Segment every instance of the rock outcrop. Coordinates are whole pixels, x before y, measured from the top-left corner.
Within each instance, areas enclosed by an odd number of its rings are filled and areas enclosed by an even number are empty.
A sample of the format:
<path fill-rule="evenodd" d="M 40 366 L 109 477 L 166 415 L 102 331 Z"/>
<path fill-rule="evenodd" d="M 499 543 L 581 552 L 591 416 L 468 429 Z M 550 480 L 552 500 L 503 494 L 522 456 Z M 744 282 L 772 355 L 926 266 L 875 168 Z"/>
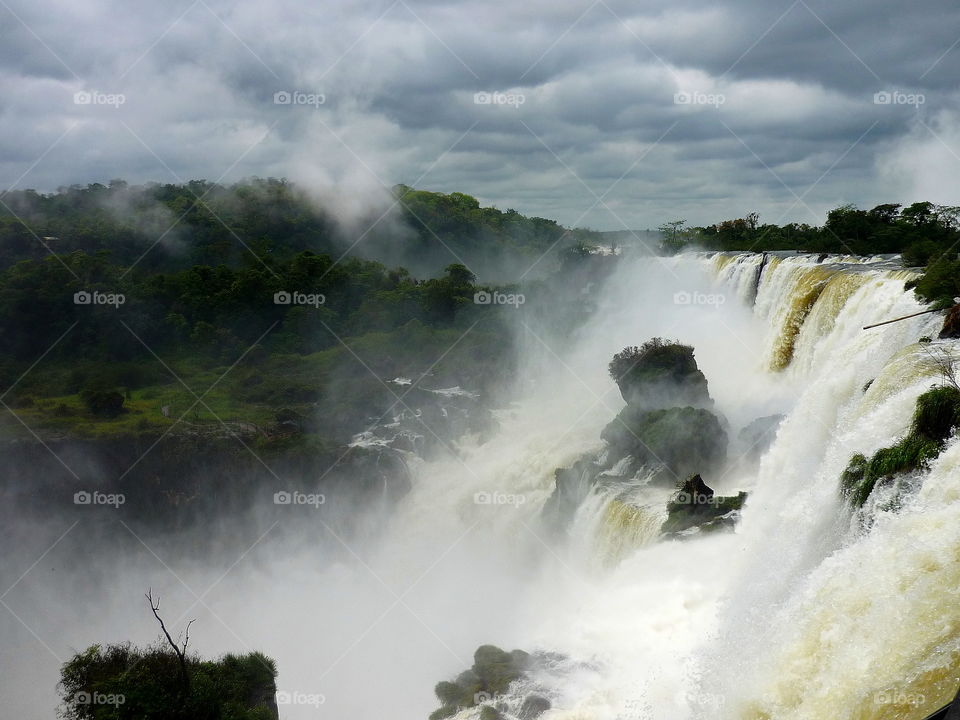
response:
<path fill-rule="evenodd" d="M 675 536 L 706 532 L 733 527 L 747 496 L 747 492 L 741 492 L 734 496 L 717 496 L 712 488 L 707 485 L 698 473 L 691 477 L 680 486 L 676 495 L 667 505 L 668 516 L 661 529 L 661 533 L 667 536 Z"/>
<path fill-rule="evenodd" d="M 708 391 L 707 380 L 697 365 L 692 347 L 655 338 L 638 347 L 628 347 L 614 357 L 608 368 L 627 404 L 600 434 L 606 446 L 599 452 L 582 457 L 570 467 L 556 470 L 556 489 L 544 507 L 544 518 L 554 529 L 563 529 L 594 486 L 601 482 L 608 484 L 623 483 L 625 487 L 640 477 L 649 477 L 650 482 L 672 485 L 680 478 L 719 469 L 726 460 L 728 439 L 722 419 L 711 411 L 713 403 Z"/>
<path fill-rule="evenodd" d="M 775 438 L 778 429 L 785 416 L 781 414 L 776 414 L 755 419 L 739 431 L 737 437 L 746 448 L 744 455 L 747 459 L 756 460 L 769 448 Z"/>
<path fill-rule="evenodd" d="M 639 347 L 629 347 L 615 355 L 609 366 L 609 370 L 618 387 L 625 402 L 638 409 L 654 409 L 687 406 L 709 408 L 714 404 L 709 395 L 706 376 L 697 367 L 693 347 L 657 338 L 653 338 Z"/>
<path fill-rule="evenodd" d="M 943 326 L 939 334 L 939 338 L 943 339 L 948 338 L 960 338 L 960 303 L 949 309 L 945 317 Z"/>
<path fill-rule="evenodd" d="M 918 397 L 909 432 L 894 445 L 877 450 L 871 458 L 859 453 L 852 457 L 840 478 L 841 494 L 853 508 L 857 509 L 863 506 L 878 485 L 890 483 L 897 478 L 921 469 L 940 454 L 946 441 L 960 425 L 960 390 L 950 384 L 930 389 Z"/>
<path fill-rule="evenodd" d="M 610 445 L 609 462 L 614 463 L 629 455 L 641 465 L 653 466 L 662 465 L 669 479 L 720 466 L 726 458 L 727 437 L 718 417 L 708 410 L 688 406 L 649 410 L 629 403 L 602 432 L 600 437 Z"/>
<path fill-rule="evenodd" d="M 466 708 L 482 706 L 480 717 L 484 720 L 499 720 L 505 716 L 495 707 L 500 697 L 505 694 L 512 683 L 520 678 L 534 663 L 534 657 L 521 650 L 505 651 L 493 645 L 484 645 L 475 650 L 473 666 L 462 673 L 453 681 L 442 681 L 435 686 L 435 693 L 442 706 L 429 715 L 430 720 L 443 720 Z M 524 720 L 534 720 L 550 708 L 550 701 L 541 695 L 529 694 L 523 699 L 517 714 Z"/>

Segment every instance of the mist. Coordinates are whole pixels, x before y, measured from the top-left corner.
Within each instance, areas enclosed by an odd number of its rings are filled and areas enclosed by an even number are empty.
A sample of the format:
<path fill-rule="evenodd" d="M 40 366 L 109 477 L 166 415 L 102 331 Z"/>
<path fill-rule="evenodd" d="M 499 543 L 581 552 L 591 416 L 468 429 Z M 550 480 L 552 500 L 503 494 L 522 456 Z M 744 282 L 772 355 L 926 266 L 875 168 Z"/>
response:
<path fill-rule="evenodd" d="M 468 436 L 450 444 L 430 463 L 407 455 L 412 487 L 407 495 L 351 497 L 349 488 L 332 490 L 314 477 L 278 476 L 276 489 L 325 490 L 329 496 L 319 508 L 275 506 L 268 490 L 248 496 L 246 508 L 223 488 L 171 536 L 165 520 L 132 511 L 133 501 L 114 509 L 70 505 L 69 482 L 42 480 L 25 467 L 14 469 L 4 508 L 8 553 L 2 583 L 9 585 L 38 561 L 4 599 L 24 622 L 9 614 L 3 620 L 8 652 L 3 692 L 19 717 L 48 717 L 54 705 L 58 667 L 69 655 L 97 642 L 153 643 L 159 632 L 143 596 L 148 589 L 161 598 L 168 622 L 179 631 L 192 619 L 191 647 L 204 656 L 260 648 L 279 661 L 278 689 L 324 696 L 321 712 L 330 716 L 381 717 L 385 697 L 405 717 L 423 717 L 432 708 L 432 685 L 469 666 L 472 652 L 480 643 L 581 653 L 575 645 L 559 648 L 549 631 L 564 615 L 553 599 L 550 618 L 538 617 L 537 609 L 561 587 L 570 587 L 571 601 L 582 593 L 578 576 L 589 568 L 564 569 L 569 548 L 541 528 L 536 512 L 552 491 L 553 471 L 598 445 L 600 429 L 624 404 L 605 368 L 615 351 L 658 335 L 693 344 L 717 405 L 734 428 L 772 411 L 771 399 L 742 392 L 756 368 L 762 330 L 747 308 L 732 298 L 708 308 L 675 304 L 677 292 L 725 295 L 698 263 L 671 259 L 641 258 L 622 263 L 603 285 L 591 288 L 594 319 L 560 344 L 551 317 L 518 314 L 514 325 L 522 350 L 516 378 L 505 378 L 498 395 L 512 400 L 494 412 L 500 430 L 483 445 Z M 513 506 L 477 506 L 477 493 L 503 493 L 523 499 Z M 283 717 L 314 717 L 318 708 L 289 706 Z"/>

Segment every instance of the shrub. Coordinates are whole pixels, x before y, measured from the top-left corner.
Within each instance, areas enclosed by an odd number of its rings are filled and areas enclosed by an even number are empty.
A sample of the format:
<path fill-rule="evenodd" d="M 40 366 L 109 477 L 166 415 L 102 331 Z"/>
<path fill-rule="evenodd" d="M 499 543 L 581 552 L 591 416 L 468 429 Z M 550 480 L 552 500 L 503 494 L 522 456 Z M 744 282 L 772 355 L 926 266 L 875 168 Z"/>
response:
<path fill-rule="evenodd" d="M 943 442 L 960 423 L 960 390 L 951 386 L 942 386 L 930 390 L 924 393 L 918 398 L 912 422 L 911 433 L 921 435 L 937 442 Z"/>
<path fill-rule="evenodd" d="M 204 661 L 194 657 L 188 659 L 189 693 L 184 697 L 177 657 L 166 648 L 154 647 L 139 649 L 125 643 L 103 647 L 95 645 L 76 655 L 62 666 L 60 688 L 63 704 L 59 715 L 66 720 L 270 720 L 277 718 L 274 704 L 276 668 L 274 661 L 258 652 L 241 655 L 227 655 L 216 661 Z M 114 702 L 84 702 L 94 694 L 106 700 L 113 698 Z"/>
<path fill-rule="evenodd" d="M 633 378 L 641 376 L 659 376 L 663 375 L 681 377 L 698 370 L 693 354 L 693 347 L 656 337 L 639 346 L 628 346 L 614 356 L 608 367 L 611 377 L 618 383 L 629 377 Z"/>
<path fill-rule="evenodd" d="M 114 389 L 95 388 L 83 389 L 80 394 L 81 399 L 92 414 L 102 417 L 113 418 L 124 412 L 125 399 L 123 394 Z"/>
<path fill-rule="evenodd" d="M 954 304 L 953 298 L 960 295 L 960 260 L 951 259 L 946 255 L 933 261 L 927 268 L 923 276 L 910 283 L 916 294 L 921 300 L 931 303 L 939 309 L 946 309 Z"/>
<path fill-rule="evenodd" d="M 459 675 L 454 682 L 442 681 L 435 686 L 435 694 L 443 706 L 429 715 L 430 720 L 442 720 L 455 714 L 461 709 L 476 706 L 478 693 L 493 696 L 505 693 L 511 683 L 520 678 L 524 671 L 530 666 L 531 658 L 527 653 L 519 650 L 507 652 L 493 645 L 482 645 L 475 652 L 473 666 Z M 493 716 L 487 710 L 497 713 L 494 708 L 485 705 L 480 717 L 502 717 L 499 713 Z"/>
<path fill-rule="evenodd" d="M 862 454 L 854 454 L 841 476 L 841 492 L 853 507 L 862 507 L 878 483 L 899 474 L 915 471 L 924 467 L 941 452 L 944 443 L 956 427 L 960 426 L 960 390 L 950 386 L 939 386 L 920 395 L 917 400 L 909 433 L 895 445 L 878 450 L 869 460 Z"/>

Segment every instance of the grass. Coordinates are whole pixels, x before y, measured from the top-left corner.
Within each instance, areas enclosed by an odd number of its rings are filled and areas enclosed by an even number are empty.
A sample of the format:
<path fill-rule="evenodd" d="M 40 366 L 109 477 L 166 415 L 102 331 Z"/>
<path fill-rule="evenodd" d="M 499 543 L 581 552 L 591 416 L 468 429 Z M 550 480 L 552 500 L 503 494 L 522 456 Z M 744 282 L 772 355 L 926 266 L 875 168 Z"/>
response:
<path fill-rule="evenodd" d="M 385 382 L 400 374 L 415 378 L 432 366 L 428 386 L 460 384 L 482 390 L 495 378 L 509 374 L 508 351 L 495 335 L 478 329 L 465 334 L 460 330 L 433 330 L 412 322 L 390 333 L 372 333 L 348 339 L 349 349 L 339 346 L 305 355 L 278 353 L 255 348 L 232 366 L 193 352 L 159 361 L 153 358 L 137 361 L 47 361 L 28 374 L 5 401 L 14 412 L 0 413 L 0 433 L 12 438 L 59 437 L 108 438 L 114 436 L 156 435 L 169 429 L 185 412 L 184 420 L 173 432 L 187 431 L 190 423 L 218 423 L 218 419 L 252 423 L 262 427 L 274 423 L 279 410 L 289 410 L 312 421 L 309 431 L 342 442 L 390 407 L 396 400 Z M 124 412 L 111 418 L 93 414 L 80 397 L 83 389 L 117 391 L 125 397 Z M 160 408 L 170 406 L 170 418 L 164 417 Z"/>
<path fill-rule="evenodd" d="M 841 492 L 855 508 L 862 507 L 878 483 L 898 475 L 925 468 L 931 460 L 939 455 L 946 440 L 960 424 L 960 390 L 948 385 L 932 388 L 918 397 L 909 433 L 893 446 L 879 449 L 869 460 L 862 453 L 854 455 L 841 475 Z"/>
<path fill-rule="evenodd" d="M 88 438 L 157 434 L 166 431 L 183 415 L 183 423 L 216 423 L 220 420 L 248 422 L 263 426 L 273 422 L 278 408 L 297 404 L 282 402 L 282 395 L 300 378 L 313 377 L 315 386 L 318 372 L 316 359 L 309 356 L 295 360 L 280 358 L 279 367 L 259 373 L 238 366 L 231 371 L 228 367 L 203 368 L 194 358 L 171 364 L 180 380 L 172 379 L 132 390 L 121 390 L 125 395 L 124 412 L 114 417 L 101 417 L 90 412 L 78 393 L 19 396 L 11 407 L 22 422 L 8 412 L 0 416 L 0 431 L 6 437 L 25 438 L 32 437 L 31 429 L 41 435 L 65 435 Z M 256 375 L 280 378 L 271 382 L 250 380 Z M 251 397 L 251 389 L 261 388 L 261 398 Z M 170 417 L 164 417 L 161 409 L 169 405 Z M 308 412 L 307 404 L 300 403 L 299 410 Z"/>

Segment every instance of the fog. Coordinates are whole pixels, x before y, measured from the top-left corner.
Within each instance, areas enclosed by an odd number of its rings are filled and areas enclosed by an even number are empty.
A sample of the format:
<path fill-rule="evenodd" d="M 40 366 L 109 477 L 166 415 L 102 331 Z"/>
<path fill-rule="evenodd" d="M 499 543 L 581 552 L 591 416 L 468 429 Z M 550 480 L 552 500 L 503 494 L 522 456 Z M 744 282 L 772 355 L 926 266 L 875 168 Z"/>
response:
<path fill-rule="evenodd" d="M 501 430 L 485 445 L 465 436 L 432 462 L 407 457 L 414 485 L 406 496 L 358 502 L 346 485 L 329 490 L 322 505 L 275 506 L 268 486 L 243 504 L 226 495 L 205 499 L 207 511 L 174 529 L 126 504 L 116 507 L 76 506 L 64 493 L 70 479 L 31 477 L 31 468 L 14 468 L 19 487 L 7 483 L 4 521 L 3 601 L 9 611 L 0 618 L 4 647 L 3 694 L 14 717 L 51 717 L 60 663 L 90 645 L 129 641 L 141 645 L 156 641 L 159 632 L 143 594 L 149 589 L 161 599 L 161 615 L 179 633 L 191 619 L 190 647 L 204 657 L 257 649 L 279 661 L 278 690 L 324 698 L 320 706 L 281 706 L 282 717 L 382 717 L 386 706 L 394 717 L 423 718 L 434 706 L 432 686 L 470 666 L 473 649 L 483 643 L 552 651 L 549 627 L 565 614 L 548 610 L 585 569 L 574 565 L 567 540 L 551 536 L 539 523 L 539 508 L 553 490 L 553 471 L 599 445 L 599 432 L 624 404 L 605 367 L 616 351 L 658 335 L 692 344 L 718 408 L 735 430 L 758 416 L 785 409 L 751 383 L 757 367 L 761 329 L 747 308 L 715 286 L 698 263 L 652 258 L 623 260 L 605 285 L 589 289 L 595 313 L 587 324 L 560 342 L 549 317 L 517 311 L 515 325 L 523 355 L 518 376 L 505 379 L 501 394 L 513 400 L 496 412 Z M 711 306 L 677 305 L 675 293 L 709 293 L 723 299 Z M 477 505 L 476 493 L 503 493 L 520 500 L 504 505 Z M 315 489 L 315 478 L 282 478 L 292 488 Z"/>

